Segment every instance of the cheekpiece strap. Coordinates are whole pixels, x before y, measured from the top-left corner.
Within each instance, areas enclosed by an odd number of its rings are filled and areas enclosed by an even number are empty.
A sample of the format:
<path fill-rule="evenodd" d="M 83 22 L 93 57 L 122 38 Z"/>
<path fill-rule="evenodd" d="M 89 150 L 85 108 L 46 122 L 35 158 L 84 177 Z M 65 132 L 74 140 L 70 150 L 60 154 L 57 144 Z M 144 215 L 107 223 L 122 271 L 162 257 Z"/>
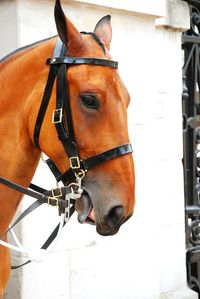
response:
<path fill-rule="evenodd" d="M 45 88 L 39 111 L 36 121 L 34 132 L 34 145 L 39 148 L 39 141 L 40 133 L 43 122 L 46 112 L 51 96 L 54 84 L 57 74 L 57 66 L 55 66 L 50 68 L 47 81 Z M 54 56 L 58 56 L 62 55 L 63 47 L 63 45 L 60 39 L 58 39 L 56 43 L 56 45 L 54 49 Z"/>

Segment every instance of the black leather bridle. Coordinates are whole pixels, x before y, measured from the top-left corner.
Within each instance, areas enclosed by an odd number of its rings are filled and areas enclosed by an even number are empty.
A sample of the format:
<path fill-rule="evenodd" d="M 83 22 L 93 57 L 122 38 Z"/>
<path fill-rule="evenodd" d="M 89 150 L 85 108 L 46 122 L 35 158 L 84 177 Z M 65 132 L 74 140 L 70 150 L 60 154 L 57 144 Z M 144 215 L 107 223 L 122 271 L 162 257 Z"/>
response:
<path fill-rule="evenodd" d="M 70 103 L 70 96 L 67 75 L 68 67 L 72 65 L 95 65 L 108 67 L 118 69 L 118 63 L 111 60 L 97 58 L 71 57 L 67 56 L 67 50 L 64 44 L 58 38 L 54 52 L 54 57 L 47 59 L 47 65 L 50 65 L 50 69 L 41 104 L 36 121 L 34 132 L 34 145 L 40 149 L 39 141 L 40 133 L 48 105 L 50 101 L 53 88 L 56 79 L 57 77 L 56 98 L 56 106 L 52 118 L 52 122 L 55 126 L 57 132 L 58 138 L 61 142 L 65 151 L 66 155 L 69 160 L 70 167 L 66 172 L 62 173 L 60 171 L 52 160 L 48 159 L 45 161 L 56 178 L 57 182 L 62 181 L 64 187 L 59 188 L 48 191 L 40 187 L 30 183 L 29 189 L 23 187 L 0 176 L 0 183 L 19 192 L 20 192 L 37 199 L 37 200 L 21 214 L 13 224 L 0 238 L 0 239 L 11 229 L 26 216 L 42 204 L 46 203 L 53 206 L 57 206 L 59 210 L 59 214 L 68 214 L 66 219 L 69 219 L 75 210 L 75 199 L 69 197 L 67 201 L 66 198 L 70 193 L 73 182 L 83 178 L 86 171 L 99 164 L 123 155 L 132 153 L 133 151 L 130 143 L 121 145 L 83 160 L 80 158 L 75 136 Z M 58 232 L 58 225 L 45 242 L 41 248 L 46 250 L 56 237 Z M 13 267 L 11 268 L 16 269 L 31 262 L 29 260 L 22 265 Z"/>
<path fill-rule="evenodd" d="M 125 154 L 132 153 L 132 148 L 131 144 L 123 144 L 91 157 L 85 160 L 81 160 L 79 154 L 75 136 L 70 103 L 70 97 L 67 76 L 67 70 L 69 66 L 74 65 L 82 65 L 82 64 L 103 66 L 118 69 L 118 63 L 114 61 L 105 59 L 95 58 L 71 57 L 66 56 L 66 46 L 58 39 L 54 53 L 54 57 L 47 60 L 47 64 L 50 65 L 50 70 L 44 94 L 38 115 L 36 122 L 34 133 L 34 143 L 36 147 L 39 147 L 39 138 L 42 125 L 48 105 L 50 100 L 53 87 L 56 78 L 57 76 L 56 104 L 56 108 L 53 113 L 52 121 L 55 125 L 59 140 L 61 141 L 70 163 L 70 168 L 65 173 L 61 173 L 52 160 L 48 159 L 46 162 L 55 176 L 57 181 L 62 181 L 64 185 L 66 185 L 73 181 L 76 177 L 78 175 L 101 163 Z"/>

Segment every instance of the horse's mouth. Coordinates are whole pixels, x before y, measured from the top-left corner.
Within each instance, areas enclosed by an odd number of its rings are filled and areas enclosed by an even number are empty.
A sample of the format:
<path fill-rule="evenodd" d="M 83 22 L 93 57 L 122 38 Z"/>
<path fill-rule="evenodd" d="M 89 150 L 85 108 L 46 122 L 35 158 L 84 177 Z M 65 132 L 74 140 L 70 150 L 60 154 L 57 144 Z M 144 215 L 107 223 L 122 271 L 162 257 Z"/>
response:
<path fill-rule="evenodd" d="M 88 193 L 84 190 L 84 191 L 80 199 L 77 203 L 76 205 L 76 209 L 78 213 L 78 221 L 81 223 L 86 223 L 94 225 L 95 224 L 94 213 L 93 205 L 90 197 Z"/>
<path fill-rule="evenodd" d="M 126 222 L 131 216 L 130 214 L 128 217 L 122 217 L 119 222 L 108 222 L 110 221 L 108 218 L 107 222 L 101 222 L 95 221 L 94 209 L 93 206 L 91 198 L 88 192 L 84 189 L 84 191 L 80 199 L 76 201 L 76 210 L 78 214 L 78 219 L 79 223 L 83 224 L 87 223 L 88 224 L 96 225 L 96 229 L 99 234 L 103 236 L 108 236 L 115 235 L 119 230 L 122 224 Z M 111 221 L 112 221 L 112 217 L 111 216 Z"/>
<path fill-rule="evenodd" d="M 95 225 L 94 213 L 93 206 L 90 211 L 88 216 L 87 217 L 84 222 L 85 223 L 93 225 Z"/>

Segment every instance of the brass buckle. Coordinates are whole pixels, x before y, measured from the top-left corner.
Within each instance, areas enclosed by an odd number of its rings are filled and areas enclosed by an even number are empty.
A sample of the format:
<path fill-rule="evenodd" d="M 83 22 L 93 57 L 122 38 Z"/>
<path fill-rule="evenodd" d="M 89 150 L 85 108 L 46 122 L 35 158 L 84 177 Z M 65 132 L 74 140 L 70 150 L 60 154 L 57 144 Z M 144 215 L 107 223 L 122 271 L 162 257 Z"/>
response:
<path fill-rule="evenodd" d="M 80 167 L 80 162 L 79 157 L 71 157 L 69 158 L 70 166 L 72 169 L 79 169 Z"/>
<path fill-rule="evenodd" d="M 63 193 L 62 195 L 62 191 L 61 188 L 56 188 L 51 190 L 52 194 L 52 198 L 57 198 L 62 197 Z M 57 195 L 56 196 L 55 191 L 56 191 L 59 190 L 59 194 Z"/>
<path fill-rule="evenodd" d="M 63 193 L 62 195 L 62 191 L 61 188 L 54 188 L 56 189 L 52 189 L 51 192 L 52 192 L 52 196 L 49 196 L 48 199 L 48 205 L 52 205 L 51 202 L 53 199 L 56 203 L 55 205 L 58 209 L 59 205 L 59 198 L 62 197 Z M 59 190 L 59 194 L 57 195 L 56 196 L 55 191 L 56 191 Z"/>
<path fill-rule="evenodd" d="M 52 200 L 56 201 L 56 205 L 55 205 L 58 209 L 59 205 L 59 198 L 55 197 L 48 197 L 48 203 L 47 201 L 48 205 L 52 205 L 51 202 Z"/>
<path fill-rule="evenodd" d="M 63 111 L 62 107 L 61 109 L 57 109 L 53 111 L 52 118 L 52 122 L 53 124 L 60 123 L 61 123 L 62 119 Z"/>

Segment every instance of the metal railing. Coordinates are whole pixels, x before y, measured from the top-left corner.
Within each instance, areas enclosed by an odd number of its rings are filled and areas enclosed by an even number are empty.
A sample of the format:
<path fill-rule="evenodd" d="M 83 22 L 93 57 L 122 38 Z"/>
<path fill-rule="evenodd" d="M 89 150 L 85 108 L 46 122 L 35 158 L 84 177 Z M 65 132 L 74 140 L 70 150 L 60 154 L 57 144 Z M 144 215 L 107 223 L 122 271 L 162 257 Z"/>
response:
<path fill-rule="evenodd" d="M 184 168 L 185 208 L 186 238 L 186 247 L 187 277 L 189 286 L 200 295 L 200 99 L 199 95 L 200 85 L 200 1 L 196 0 L 187 0 L 190 7 L 190 30 L 182 34 L 182 46 L 184 53 L 183 80 L 183 92 L 182 96 L 183 118 L 183 150 L 184 154 L 183 161 Z"/>

